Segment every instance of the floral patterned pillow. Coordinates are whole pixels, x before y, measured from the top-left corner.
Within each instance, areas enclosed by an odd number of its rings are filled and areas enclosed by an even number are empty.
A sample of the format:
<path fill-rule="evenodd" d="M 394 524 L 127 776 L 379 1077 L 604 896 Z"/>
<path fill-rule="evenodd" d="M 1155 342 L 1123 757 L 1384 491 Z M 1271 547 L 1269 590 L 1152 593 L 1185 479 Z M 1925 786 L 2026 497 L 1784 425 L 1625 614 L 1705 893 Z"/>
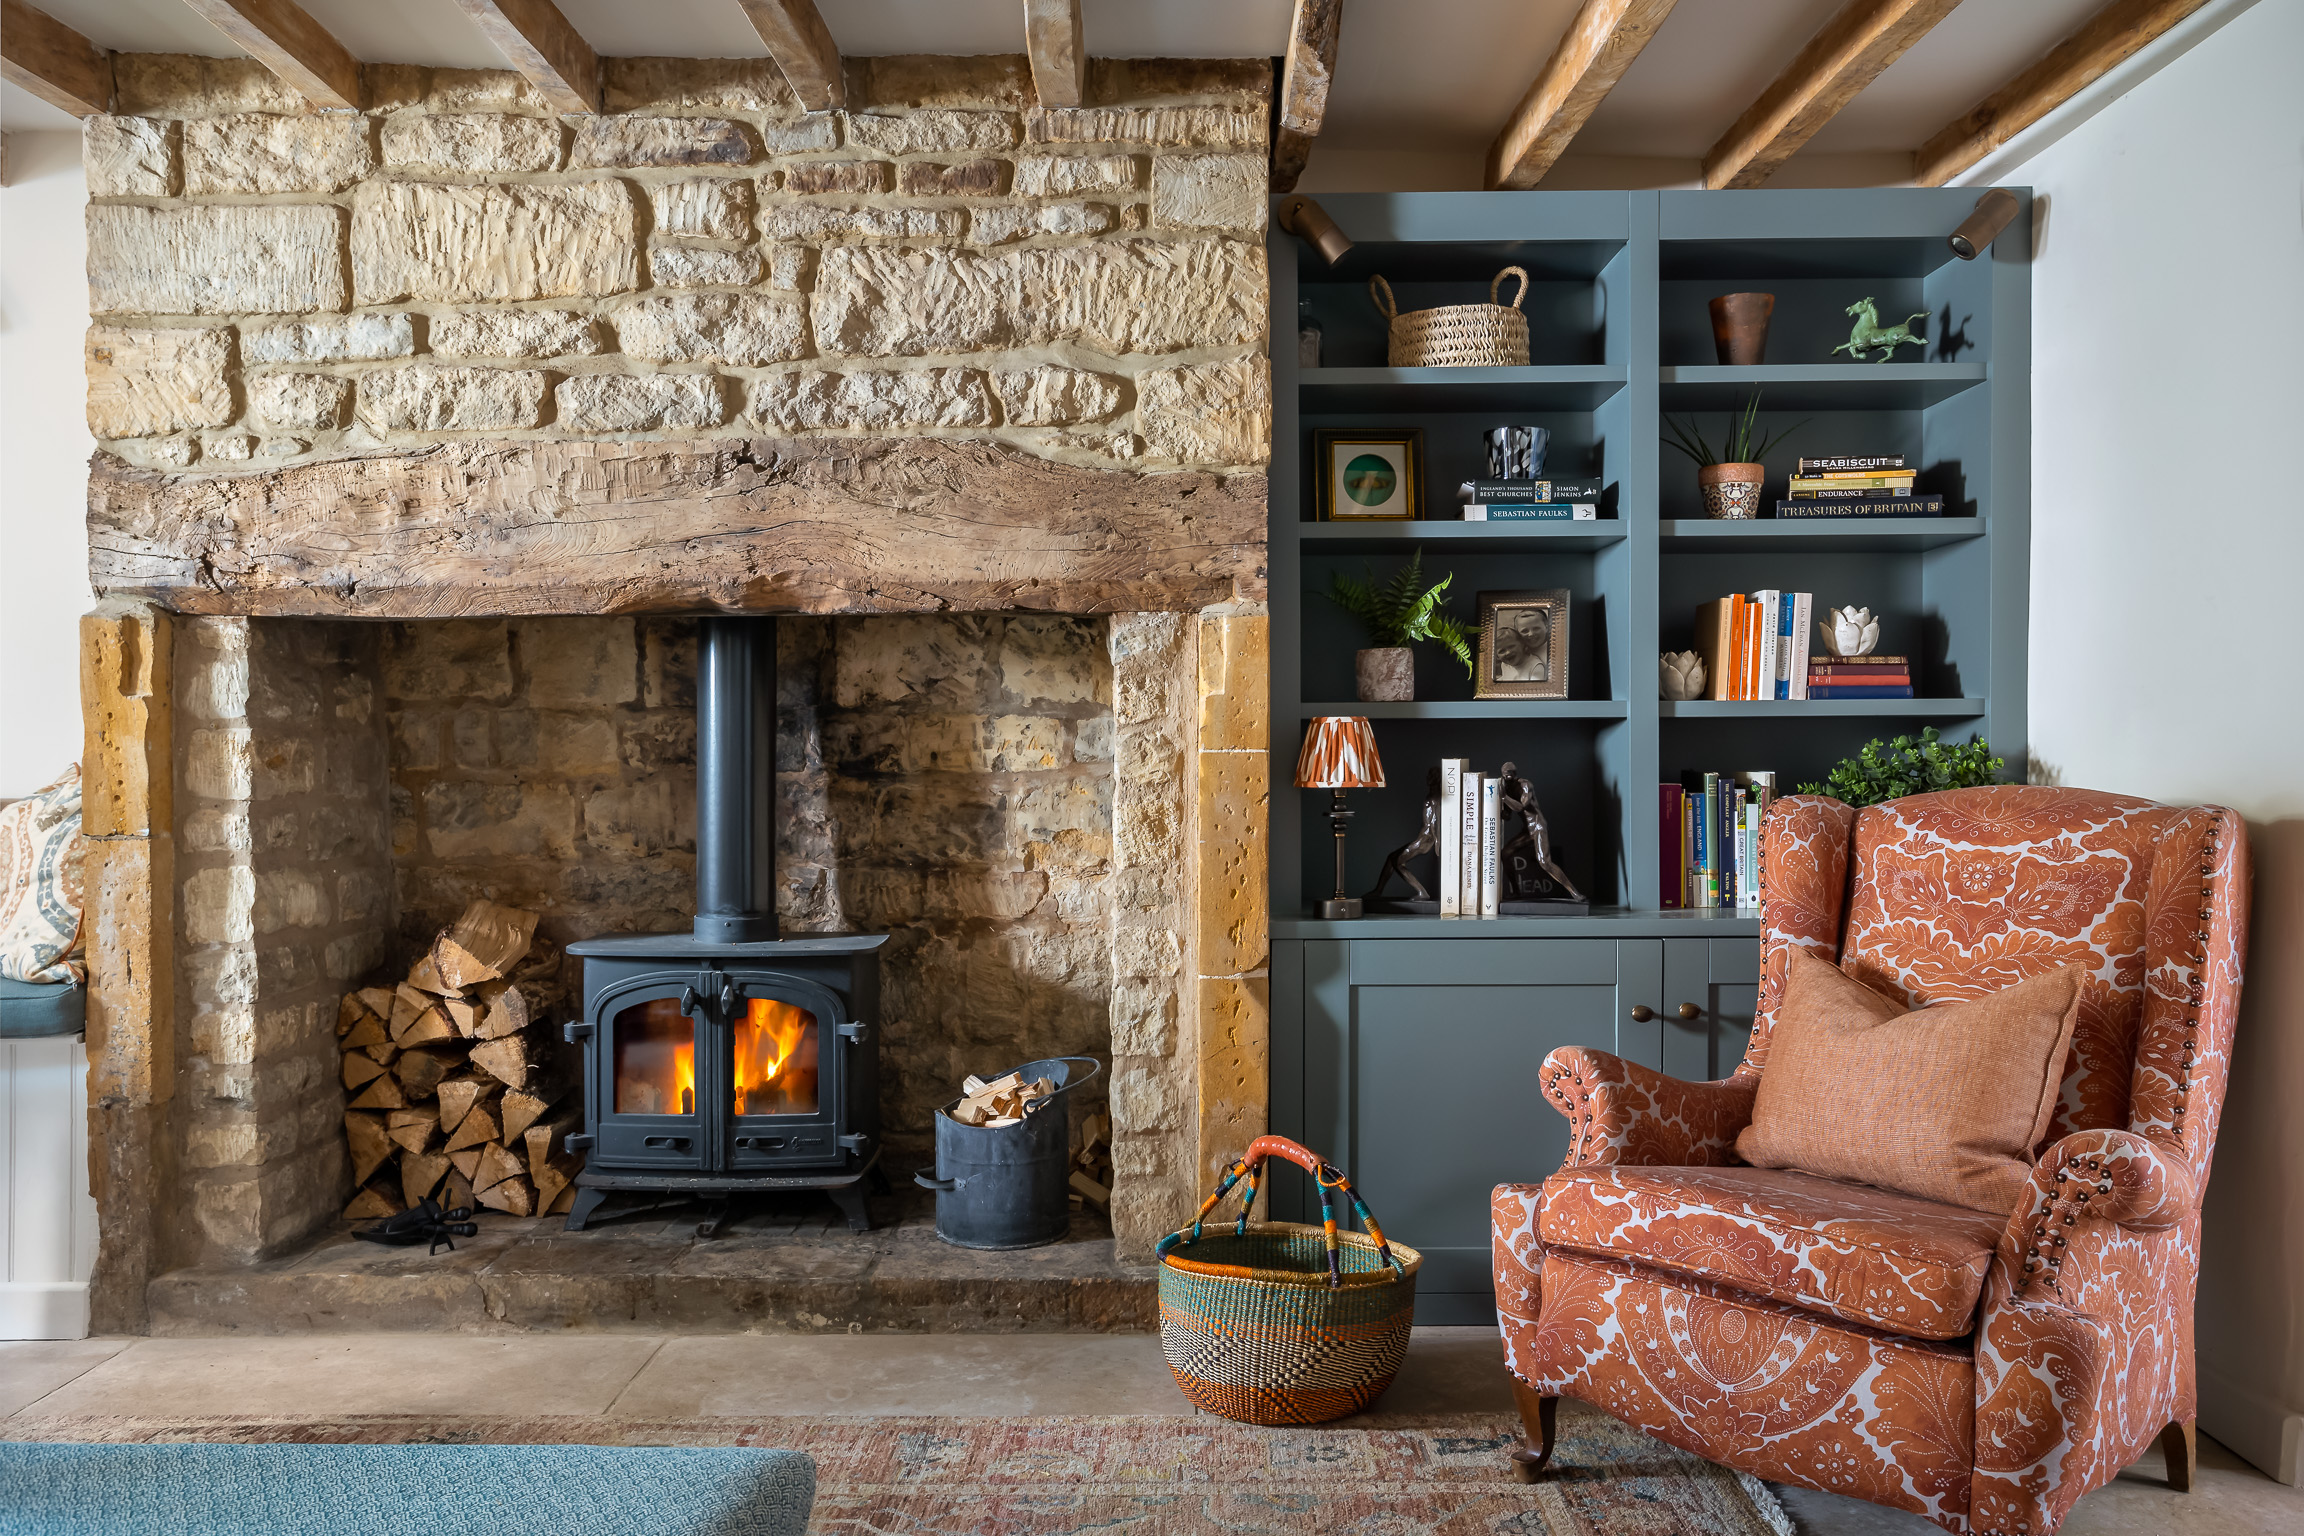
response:
<path fill-rule="evenodd" d="M 81 927 L 83 902 L 80 769 L 76 765 L 63 776 L 34 795 L 0 808 L 0 978 L 25 982 L 70 983 L 85 981 Z"/>

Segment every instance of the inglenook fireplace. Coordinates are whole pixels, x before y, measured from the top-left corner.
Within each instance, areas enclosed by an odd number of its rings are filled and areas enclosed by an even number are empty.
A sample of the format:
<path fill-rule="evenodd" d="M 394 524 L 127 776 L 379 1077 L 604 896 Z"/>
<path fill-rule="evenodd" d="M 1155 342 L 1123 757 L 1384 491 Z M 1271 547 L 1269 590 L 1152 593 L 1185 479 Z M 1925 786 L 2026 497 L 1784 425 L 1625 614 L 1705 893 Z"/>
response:
<path fill-rule="evenodd" d="M 840 1206 L 852 1230 L 869 1230 L 863 1181 L 878 1177 L 878 953 L 886 936 L 822 935 L 780 940 L 775 911 L 774 850 L 775 630 L 772 618 L 708 618 L 701 625 L 698 668 L 697 912 L 692 934 L 603 936 L 569 946 L 584 963 L 583 1013 L 565 1032 L 584 1048 L 586 1130 L 568 1141 L 588 1158 L 566 1226 L 581 1231 L 611 1192 L 638 1191 L 685 1195 L 717 1203 L 706 1230 L 716 1230 L 732 1197 L 751 1192 L 822 1189 Z"/>

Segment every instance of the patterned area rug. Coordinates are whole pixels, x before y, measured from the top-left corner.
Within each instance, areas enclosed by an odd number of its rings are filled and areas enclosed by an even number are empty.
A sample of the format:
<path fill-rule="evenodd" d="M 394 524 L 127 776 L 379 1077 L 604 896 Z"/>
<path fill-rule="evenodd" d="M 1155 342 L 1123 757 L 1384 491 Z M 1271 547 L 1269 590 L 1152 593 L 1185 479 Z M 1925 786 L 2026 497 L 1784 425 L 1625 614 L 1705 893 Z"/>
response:
<path fill-rule="evenodd" d="M 1372 1415 L 1336 1427 L 1262 1429 L 1211 1418 L 907 1418 L 664 1420 L 378 1416 L 330 1419 L 18 1417 L 0 1421 L 0 1438 L 83 1441 L 208 1440 L 212 1441 L 775 1446 L 803 1450 L 816 1460 L 819 1485 L 811 1536 L 1414 1536 L 1791 1536 L 1792 1527 L 1771 1495 L 1754 1481 L 1668 1447 L 1580 1404 L 1563 1402 L 1555 1476 L 1532 1487 L 1513 1481 L 1504 1458 L 1519 1431 L 1515 1421 L 1482 1415 L 1409 1420 Z"/>

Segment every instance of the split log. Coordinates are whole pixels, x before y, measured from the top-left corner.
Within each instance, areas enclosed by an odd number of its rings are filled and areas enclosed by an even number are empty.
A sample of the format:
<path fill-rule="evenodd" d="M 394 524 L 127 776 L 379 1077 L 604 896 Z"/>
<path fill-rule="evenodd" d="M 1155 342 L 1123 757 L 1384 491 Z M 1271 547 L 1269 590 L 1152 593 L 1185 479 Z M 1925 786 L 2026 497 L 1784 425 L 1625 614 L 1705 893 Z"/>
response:
<path fill-rule="evenodd" d="M 438 1199 L 443 1208 L 449 1210 L 463 1209 L 469 1211 L 474 1204 L 474 1195 L 468 1179 L 452 1167 L 444 1179 Z"/>
<path fill-rule="evenodd" d="M 385 1119 L 377 1114 L 349 1111 L 344 1116 L 348 1144 L 351 1154 L 356 1184 L 363 1185 L 392 1154 L 393 1142 L 388 1133 Z"/>
<path fill-rule="evenodd" d="M 343 1085 L 349 1090 L 357 1090 L 385 1073 L 387 1068 L 365 1053 L 352 1053 L 344 1056 L 341 1068 Z"/>
<path fill-rule="evenodd" d="M 455 1047 L 425 1046 L 405 1051 L 392 1068 L 406 1094 L 413 1099 L 429 1098 L 449 1072 L 462 1064 Z"/>
<path fill-rule="evenodd" d="M 524 1035 L 512 1035 L 476 1044 L 471 1048 L 470 1059 L 473 1064 L 502 1081 L 508 1088 L 518 1090 L 528 1086 L 533 1067 L 528 1037 Z"/>
<path fill-rule="evenodd" d="M 481 1148 L 477 1170 L 472 1177 L 476 1192 L 484 1194 L 494 1185 L 521 1173 L 521 1161 L 505 1145 L 492 1142 Z"/>
<path fill-rule="evenodd" d="M 455 989 L 445 981 L 428 953 L 419 959 L 409 972 L 407 980 L 408 985 L 435 996 L 445 995 Z"/>
<path fill-rule="evenodd" d="M 457 997 L 444 997 L 438 1007 L 444 1013 L 457 1034 L 466 1038 L 473 1038 L 482 1011 L 479 1005 Z"/>
<path fill-rule="evenodd" d="M 396 1043 L 405 1048 L 457 1039 L 459 1034 L 441 1007 L 435 1006 L 424 1011 L 396 1036 Z"/>
<path fill-rule="evenodd" d="M 447 932 L 437 936 L 427 959 L 443 982 L 460 992 L 475 987 L 483 982 L 498 979 L 501 973 L 496 967 L 467 949 Z M 530 914 L 531 925 L 535 918 Z"/>
<path fill-rule="evenodd" d="M 483 1151 L 481 1147 L 473 1147 L 446 1154 L 450 1165 L 469 1185 L 477 1176 Z"/>
<path fill-rule="evenodd" d="M 348 992 L 340 1001 L 336 1027 L 336 1032 L 340 1040 L 348 1035 L 368 1011 L 356 992 Z"/>
<path fill-rule="evenodd" d="M 490 972 L 483 980 L 504 976 L 532 950 L 539 914 L 483 900 L 472 902 L 447 932 L 446 940 Z"/>
<path fill-rule="evenodd" d="M 387 1039 L 370 1044 L 364 1045 L 358 1048 L 381 1066 L 389 1066 L 399 1053 L 400 1047 L 393 1041 Z"/>
<path fill-rule="evenodd" d="M 408 1102 L 396 1078 L 388 1072 L 378 1076 L 348 1102 L 348 1109 L 403 1109 L 408 1107 Z"/>
<path fill-rule="evenodd" d="M 409 1153 L 422 1153 L 438 1137 L 439 1117 L 437 1109 L 432 1107 L 418 1107 L 388 1112 L 388 1133 L 391 1140 Z"/>
<path fill-rule="evenodd" d="M 502 1115 L 502 1139 L 508 1142 L 519 1138 L 543 1115 L 551 1108 L 558 1096 L 558 1092 L 541 1089 L 534 1091 L 515 1091 L 505 1093 Z"/>
<path fill-rule="evenodd" d="M 525 996 L 519 987 L 509 982 L 483 984 L 478 994 L 485 1008 L 474 1030 L 475 1038 L 482 1040 L 496 1039 L 525 1030 L 532 1020 Z"/>
<path fill-rule="evenodd" d="M 581 1116 L 573 1113 L 561 1113 L 549 1122 L 530 1126 L 523 1135 L 530 1178 L 535 1187 L 539 1206 L 547 1210 L 573 1182 L 579 1167 L 577 1160 L 565 1150 L 565 1136 L 581 1129 Z"/>
<path fill-rule="evenodd" d="M 483 1146 L 499 1139 L 499 1128 L 495 1119 L 487 1108 L 475 1104 L 465 1116 L 446 1146 L 446 1151 L 455 1152 L 468 1147 Z"/>
<path fill-rule="evenodd" d="M 343 1220 L 359 1221 L 385 1218 L 397 1214 L 406 1207 L 394 1202 L 387 1194 L 375 1189 L 362 1187 L 342 1212 Z"/>
<path fill-rule="evenodd" d="M 369 1011 L 389 1021 L 393 1010 L 396 994 L 394 989 L 385 987 L 366 987 L 358 990 L 355 994 Z"/>
<path fill-rule="evenodd" d="M 442 1081 L 436 1090 L 441 1116 L 441 1127 L 444 1133 L 453 1135 L 469 1111 L 476 1107 L 491 1104 L 503 1086 L 494 1079 L 476 1075 L 459 1075 Z"/>
<path fill-rule="evenodd" d="M 434 1153 L 403 1155 L 400 1160 L 402 1196 L 411 1207 L 438 1187 L 452 1165 L 446 1155 Z"/>
<path fill-rule="evenodd" d="M 377 1045 L 391 1045 L 386 1022 L 362 1006 L 350 1027 L 342 1035 L 340 1042 L 341 1048 L 349 1052 Z"/>
<path fill-rule="evenodd" d="M 526 1176 L 516 1174 L 488 1187 L 477 1190 L 475 1197 L 480 1205 L 524 1217 L 535 1214 L 536 1204 L 535 1190 Z"/>

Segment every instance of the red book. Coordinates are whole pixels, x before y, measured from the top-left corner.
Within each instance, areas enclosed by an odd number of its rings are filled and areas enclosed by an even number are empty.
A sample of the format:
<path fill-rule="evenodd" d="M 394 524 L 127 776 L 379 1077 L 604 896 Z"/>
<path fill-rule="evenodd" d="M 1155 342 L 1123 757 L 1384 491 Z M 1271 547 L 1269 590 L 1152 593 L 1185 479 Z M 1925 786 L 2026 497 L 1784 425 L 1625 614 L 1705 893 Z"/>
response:
<path fill-rule="evenodd" d="M 1681 908 L 1685 884 L 1682 862 L 1683 833 L 1680 824 L 1685 791 L 1676 783 L 1659 784 L 1659 886 L 1660 904 L 1665 909 Z"/>

